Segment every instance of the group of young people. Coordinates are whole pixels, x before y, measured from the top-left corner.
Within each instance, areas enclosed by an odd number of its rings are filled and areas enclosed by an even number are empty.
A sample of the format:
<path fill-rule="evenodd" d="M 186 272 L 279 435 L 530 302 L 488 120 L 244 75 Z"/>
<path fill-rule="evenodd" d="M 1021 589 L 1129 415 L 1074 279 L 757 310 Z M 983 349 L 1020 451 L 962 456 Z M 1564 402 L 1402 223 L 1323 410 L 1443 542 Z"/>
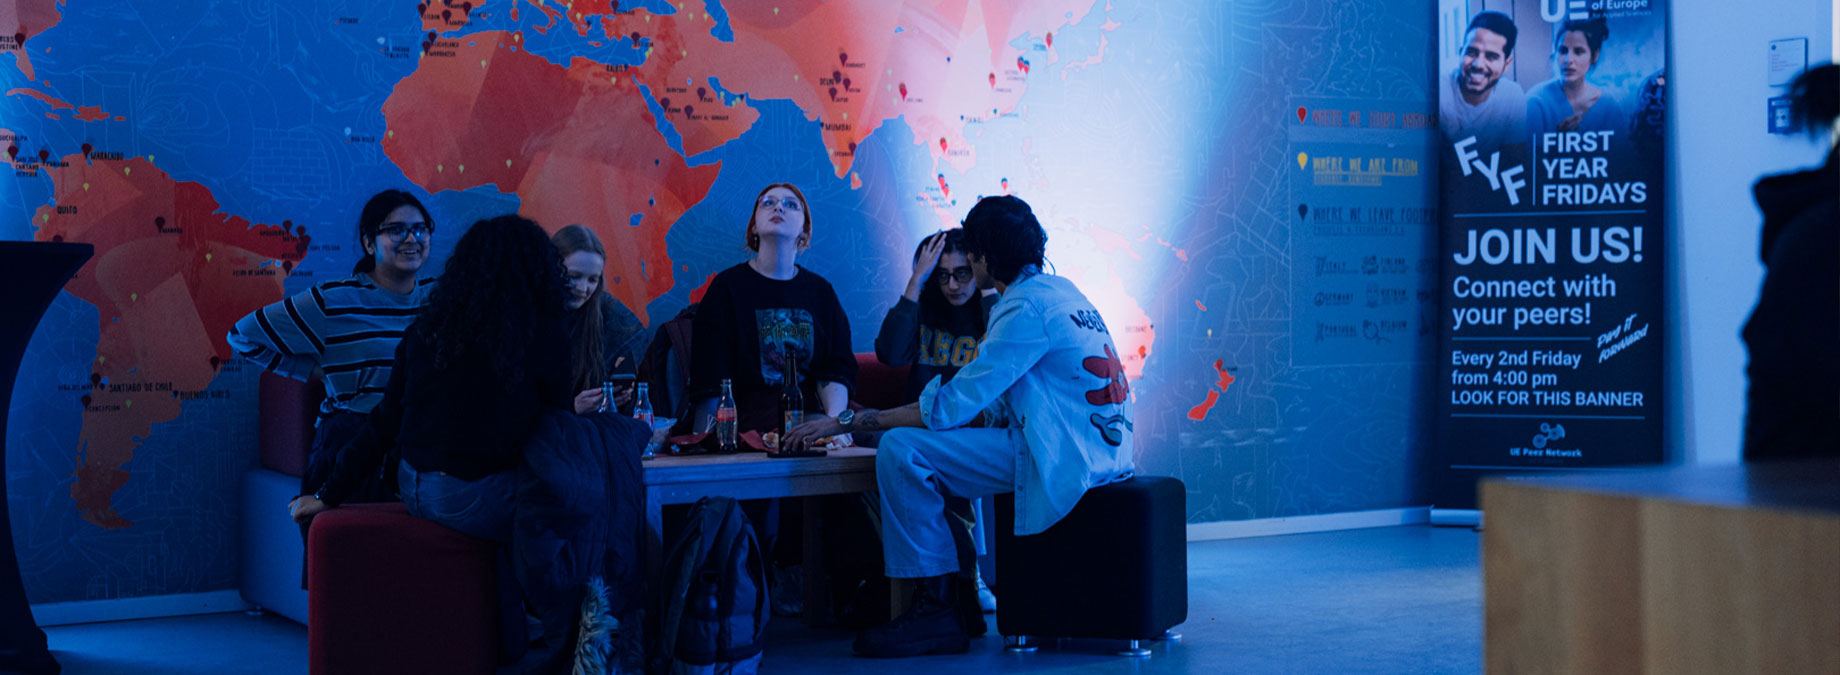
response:
<path fill-rule="evenodd" d="M 779 449 L 800 450 L 822 439 L 848 446 L 864 431 L 880 436 L 876 464 L 881 545 L 888 577 L 918 580 L 904 615 L 858 635 L 856 653 L 884 657 L 967 650 L 970 629 L 962 608 L 976 597 L 963 590 L 974 573 L 969 499 L 1016 492 L 1018 535 L 1042 532 L 1070 511 L 1086 489 L 1129 477 L 1133 468 L 1131 400 L 1110 334 L 1091 303 L 1067 280 L 1042 271 L 1047 237 L 1028 204 L 1012 196 L 982 198 L 959 228 L 931 236 L 919 244 L 909 285 L 883 321 L 875 352 L 888 365 L 909 366 L 908 405 L 890 410 L 849 409 L 857 368 L 847 314 L 830 282 L 795 263 L 813 237 L 811 205 L 795 186 L 780 182 L 759 192 L 744 234 L 749 260 L 714 275 L 695 313 L 688 383 L 691 424 L 706 429 L 724 382 L 733 390 L 740 430 L 777 430 L 780 396 L 790 386 L 801 390 L 809 421 L 786 432 Z M 540 225 L 514 214 L 478 221 L 457 242 L 438 280 L 422 275 L 436 227 L 430 213 L 413 195 L 392 189 L 373 196 L 360 215 L 357 238 L 365 254 L 349 278 L 328 281 L 242 318 L 228 336 L 237 353 L 269 370 L 298 378 L 320 373 L 326 389 L 307 472 L 289 511 L 304 528 L 314 515 L 348 502 L 402 499 L 411 513 L 483 539 L 509 543 L 519 455 L 545 407 L 589 414 L 627 402 L 629 390 L 607 403 L 601 382 L 637 367 L 646 332 L 631 311 L 604 290 L 605 249 L 589 229 L 574 224 L 549 235 Z"/>

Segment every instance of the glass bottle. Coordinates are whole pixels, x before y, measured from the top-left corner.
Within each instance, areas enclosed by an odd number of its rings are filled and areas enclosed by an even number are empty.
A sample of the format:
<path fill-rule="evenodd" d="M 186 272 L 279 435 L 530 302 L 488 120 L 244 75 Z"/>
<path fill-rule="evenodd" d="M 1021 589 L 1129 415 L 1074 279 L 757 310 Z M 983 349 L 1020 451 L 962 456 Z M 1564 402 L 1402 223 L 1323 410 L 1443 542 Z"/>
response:
<path fill-rule="evenodd" d="M 636 385 L 634 410 L 633 417 L 644 425 L 648 433 L 647 440 L 641 455 L 641 459 L 652 459 L 655 455 L 655 449 L 650 440 L 650 434 L 654 428 L 654 414 L 652 405 L 649 399 L 648 387 L 647 383 L 641 382 Z"/>
<path fill-rule="evenodd" d="M 795 367 L 787 374 L 780 398 L 780 408 L 782 421 L 781 438 L 786 438 L 792 430 L 804 422 L 804 415 L 802 393 L 799 384 L 799 376 Z"/>
<path fill-rule="evenodd" d="M 738 416 L 736 402 L 732 392 L 732 381 L 728 379 L 721 379 L 721 394 L 717 405 L 715 430 L 721 452 L 737 452 L 737 424 Z"/>

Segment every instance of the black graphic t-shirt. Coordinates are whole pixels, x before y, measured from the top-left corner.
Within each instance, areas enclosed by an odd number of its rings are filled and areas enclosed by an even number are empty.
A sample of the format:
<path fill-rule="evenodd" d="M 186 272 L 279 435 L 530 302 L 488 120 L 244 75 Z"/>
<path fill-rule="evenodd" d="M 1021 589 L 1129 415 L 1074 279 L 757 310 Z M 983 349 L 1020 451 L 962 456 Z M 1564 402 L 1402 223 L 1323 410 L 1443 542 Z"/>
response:
<path fill-rule="evenodd" d="M 802 374 L 809 371 L 814 343 L 814 328 L 811 312 L 802 308 L 775 307 L 754 310 L 755 322 L 759 335 L 760 373 L 763 383 L 775 387 L 783 387 L 791 368 L 796 368 Z"/>
<path fill-rule="evenodd" d="M 803 401 L 808 412 L 821 412 L 822 406 L 816 392 L 820 382 L 838 382 L 854 390 L 857 369 L 848 320 L 830 283 L 801 267 L 792 279 L 781 281 L 764 277 L 744 262 L 717 274 L 710 282 L 694 319 L 690 390 L 693 401 L 718 396 L 720 379 L 732 379 L 741 429 L 762 431 L 777 428 L 779 397 L 789 368 L 797 368 Z"/>

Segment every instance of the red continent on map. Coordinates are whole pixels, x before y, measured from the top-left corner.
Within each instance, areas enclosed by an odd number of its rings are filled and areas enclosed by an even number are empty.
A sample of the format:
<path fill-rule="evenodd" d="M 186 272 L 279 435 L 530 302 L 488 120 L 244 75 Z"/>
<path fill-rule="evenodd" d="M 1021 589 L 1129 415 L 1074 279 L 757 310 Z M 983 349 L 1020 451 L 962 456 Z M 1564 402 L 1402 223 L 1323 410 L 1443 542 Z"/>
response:
<path fill-rule="evenodd" d="M 515 47 L 516 38 L 509 33 L 491 32 L 460 37 L 454 55 L 424 57 L 415 72 L 397 84 L 383 110 L 389 130 L 383 142 L 385 152 L 409 179 L 431 192 L 491 185 L 522 198 L 520 212 L 553 230 L 573 223 L 588 226 L 600 236 L 608 252 L 608 289 L 645 321 L 647 303 L 671 289 L 673 277 L 665 242 L 666 230 L 706 195 L 720 171 L 719 162 L 692 168 L 658 133 L 636 83 L 605 65 L 578 57 L 565 69 Z M 638 227 L 630 225 L 633 214 L 642 216 Z"/>
<path fill-rule="evenodd" d="M 274 226 L 252 226 L 246 219 L 221 212 L 209 190 L 196 182 L 177 182 L 146 160 L 91 161 L 75 153 L 39 167 L 53 179 L 55 203 L 39 207 L 33 217 L 36 240 L 93 243 L 97 252 L 65 289 L 98 308 L 101 331 L 91 379 L 100 385 L 90 392 L 79 443 L 81 458 L 71 490 L 82 518 L 110 530 L 133 524 L 112 509 L 111 495 L 129 480 L 124 466 L 155 425 L 179 417 L 182 392 L 202 392 L 216 375 L 218 364 L 234 356 L 224 338 L 237 318 L 281 298 L 284 273 L 272 268 L 281 261 L 298 261 L 308 243 Z"/>
<path fill-rule="evenodd" d="M 608 39 L 630 39 L 636 34 L 652 46 L 636 77 L 657 92 L 664 86 L 697 88 L 716 76 L 726 88 L 754 99 L 789 99 L 822 127 L 822 137 L 838 177 L 848 175 L 856 146 L 885 122 L 905 115 L 917 134 L 926 138 L 948 137 L 950 148 L 968 148 L 961 133 L 966 122 L 1013 110 L 1026 87 L 1017 60 L 1024 54 L 1010 43 L 1023 35 L 1044 35 L 1060 26 L 1080 21 L 1094 4 L 1083 0 L 1039 0 L 1008 8 L 943 0 L 931 2 L 821 2 L 814 0 L 725 4 L 735 41 L 725 43 L 712 36 L 713 20 L 706 12 L 687 10 L 661 16 L 638 10 L 604 18 L 599 22 Z M 968 169 L 971 154 L 952 155 L 929 144 L 936 153 Z M 685 133 L 685 151 L 695 155 L 704 146 Z"/>
<path fill-rule="evenodd" d="M 11 0 L 0 3 L 0 42 L 6 45 L 5 51 L 13 52 L 16 56 L 17 64 L 28 80 L 35 80 L 35 74 L 25 48 L 31 44 L 31 39 L 56 25 L 61 19 L 61 7 L 66 0 Z"/>
<path fill-rule="evenodd" d="M 446 32 L 465 28 L 470 21 L 474 12 L 478 11 L 489 0 L 418 0 L 417 8 L 420 13 L 423 31 Z"/>

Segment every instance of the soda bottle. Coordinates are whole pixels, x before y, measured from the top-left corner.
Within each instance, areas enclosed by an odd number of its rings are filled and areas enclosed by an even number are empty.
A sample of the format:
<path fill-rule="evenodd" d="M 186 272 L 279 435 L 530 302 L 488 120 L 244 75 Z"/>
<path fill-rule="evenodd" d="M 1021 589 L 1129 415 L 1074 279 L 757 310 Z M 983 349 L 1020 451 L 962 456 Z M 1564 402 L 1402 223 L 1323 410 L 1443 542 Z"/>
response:
<path fill-rule="evenodd" d="M 721 452 L 728 453 L 737 451 L 737 411 L 736 402 L 732 392 L 732 381 L 724 378 L 721 382 L 721 394 L 717 405 L 715 429 Z"/>
<path fill-rule="evenodd" d="M 798 384 L 799 380 L 798 374 L 795 368 L 787 374 L 780 398 L 780 408 L 783 425 L 781 429 L 781 439 L 785 438 L 794 429 L 804 422 L 804 415 L 802 394 Z"/>
<path fill-rule="evenodd" d="M 634 412 L 633 417 L 644 425 L 648 432 L 648 439 L 641 456 L 642 459 L 652 459 L 655 455 L 654 445 L 650 442 L 649 432 L 653 429 L 654 423 L 653 407 L 649 399 L 647 383 L 641 382 L 636 385 Z"/>

